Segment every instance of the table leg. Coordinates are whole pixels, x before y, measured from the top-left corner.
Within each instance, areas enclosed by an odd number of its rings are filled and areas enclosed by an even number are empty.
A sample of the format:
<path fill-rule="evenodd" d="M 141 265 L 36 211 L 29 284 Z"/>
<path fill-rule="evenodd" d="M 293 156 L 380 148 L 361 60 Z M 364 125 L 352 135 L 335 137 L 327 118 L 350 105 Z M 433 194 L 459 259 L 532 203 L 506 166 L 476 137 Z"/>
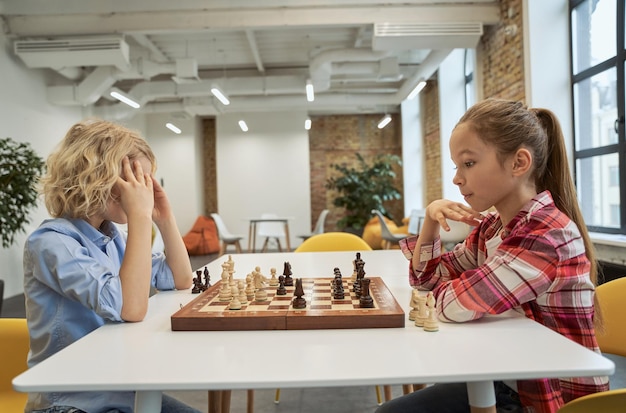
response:
<path fill-rule="evenodd" d="M 492 381 L 484 381 L 482 382 L 468 382 L 467 385 L 470 408 L 472 413 L 496 413 L 496 405 L 494 385 Z"/>
<path fill-rule="evenodd" d="M 284 225 L 285 225 L 286 242 L 287 252 L 291 252 L 290 239 L 289 230 L 289 226 L 287 220 Z"/>
<path fill-rule="evenodd" d="M 135 397 L 135 413 L 146 413 L 159 412 L 161 411 L 162 393 L 161 391 L 137 391 Z"/>
<path fill-rule="evenodd" d="M 219 390 L 211 390 L 209 391 L 208 392 L 208 413 L 221 413 L 221 398 L 222 392 Z"/>
<path fill-rule="evenodd" d="M 252 241 L 253 227 L 253 223 L 251 222 L 250 221 L 249 228 L 248 245 L 248 253 L 253 252 L 251 251 Z"/>
<path fill-rule="evenodd" d="M 229 413 L 230 411 L 231 399 L 231 390 L 224 390 L 222 391 L 221 400 L 221 413 Z M 495 409 L 494 412 L 495 413 Z"/>

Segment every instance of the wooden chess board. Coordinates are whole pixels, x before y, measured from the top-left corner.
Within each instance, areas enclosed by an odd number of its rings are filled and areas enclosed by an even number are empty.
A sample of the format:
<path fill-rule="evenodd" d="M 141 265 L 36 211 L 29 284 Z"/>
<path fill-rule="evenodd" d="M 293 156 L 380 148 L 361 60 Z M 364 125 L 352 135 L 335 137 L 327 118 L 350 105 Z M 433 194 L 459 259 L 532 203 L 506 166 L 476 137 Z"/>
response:
<path fill-rule="evenodd" d="M 171 316 L 171 328 L 175 331 L 187 331 L 268 330 L 335 329 L 404 327 L 405 319 L 404 312 L 380 277 L 370 277 L 370 294 L 374 302 L 374 308 L 360 308 L 358 299 L 352 291 L 352 281 L 344 278 L 343 282 L 345 299 L 332 299 L 331 278 L 316 278 L 302 279 L 306 302 L 306 309 L 294 309 L 291 304 L 293 298 L 294 286 L 286 287 L 287 295 L 276 295 L 276 287 L 265 287 L 268 297 L 267 301 L 255 301 L 243 303 L 240 310 L 229 310 L 229 302 L 219 301 L 220 281 L 202 293 L 195 299 Z"/>

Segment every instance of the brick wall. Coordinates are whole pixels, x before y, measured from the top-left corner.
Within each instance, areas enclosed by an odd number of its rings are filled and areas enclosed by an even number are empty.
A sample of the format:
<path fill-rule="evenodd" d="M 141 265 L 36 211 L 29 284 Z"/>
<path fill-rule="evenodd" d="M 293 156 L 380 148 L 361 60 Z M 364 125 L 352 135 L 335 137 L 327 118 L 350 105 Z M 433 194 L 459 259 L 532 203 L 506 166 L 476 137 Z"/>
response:
<path fill-rule="evenodd" d="M 330 210 L 325 223 L 325 231 L 337 231 L 337 221 L 344 216 L 343 209 L 333 206 L 333 194 L 325 189 L 326 181 L 335 171 L 331 164 L 358 165 L 355 153 L 359 153 L 368 161 L 374 156 L 380 154 L 393 154 L 402 156 L 401 122 L 400 115 L 392 115 L 392 122 L 381 130 L 376 127 L 383 114 L 368 115 L 342 115 L 311 117 L 313 126 L 309 132 L 311 190 L 311 219 L 313 224 L 322 210 L 326 208 Z M 401 222 L 403 215 L 403 201 L 394 201 L 386 205 L 396 221 Z M 398 175 L 396 186 L 401 192 L 403 187 L 401 171 L 397 171 Z"/>
<path fill-rule="evenodd" d="M 202 147 L 204 162 L 202 169 L 204 172 L 203 180 L 204 194 L 204 214 L 209 217 L 210 213 L 218 212 L 217 187 L 217 178 L 216 153 L 215 149 L 216 145 L 216 123 L 214 118 L 209 119 L 203 119 L 202 125 L 203 137 Z"/>

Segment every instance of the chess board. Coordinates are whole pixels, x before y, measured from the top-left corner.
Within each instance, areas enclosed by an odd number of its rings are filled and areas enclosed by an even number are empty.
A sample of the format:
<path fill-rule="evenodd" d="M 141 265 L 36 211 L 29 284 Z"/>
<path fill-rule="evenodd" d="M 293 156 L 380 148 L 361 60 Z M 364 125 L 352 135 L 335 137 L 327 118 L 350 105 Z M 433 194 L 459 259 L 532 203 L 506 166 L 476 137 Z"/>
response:
<path fill-rule="evenodd" d="M 335 329 L 404 327 L 405 313 L 380 277 L 370 277 L 370 294 L 374 302 L 374 308 L 360 308 L 359 300 L 352 291 L 352 281 L 344 278 L 343 282 L 345 299 L 332 299 L 331 278 L 316 278 L 302 279 L 306 302 L 306 309 L 294 309 L 291 304 L 293 298 L 294 287 L 286 287 L 287 295 L 276 295 L 276 287 L 265 287 L 268 297 L 267 301 L 255 301 L 243 303 L 240 310 L 229 310 L 229 302 L 219 301 L 220 281 L 202 293 L 195 299 L 171 316 L 171 329 L 177 331 L 274 330 Z"/>

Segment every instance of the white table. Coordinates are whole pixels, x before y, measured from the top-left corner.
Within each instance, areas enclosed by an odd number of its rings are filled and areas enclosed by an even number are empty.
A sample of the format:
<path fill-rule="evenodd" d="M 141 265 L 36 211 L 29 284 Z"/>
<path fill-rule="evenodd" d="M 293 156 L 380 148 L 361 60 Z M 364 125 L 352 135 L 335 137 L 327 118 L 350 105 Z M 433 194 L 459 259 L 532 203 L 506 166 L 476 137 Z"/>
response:
<path fill-rule="evenodd" d="M 290 252 L 291 251 L 289 230 L 289 220 L 294 218 L 292 217 L 255 217 L 251 218 L 248 218 L 249 222 L 248 250 L 248 254 L 249 253 L 255 252 L 256 246 L 257 224 L 260 223 L 275 222 L 282 223 L 284 226 L 286 242 L 287 251 Z"/>
<path fill-rule="evenodd" d="M 405 328 L 294 331 L 171 332 L 170 316 L 195 296 L 188 291 L 159 292 L 151 298 L 147 317 L 142 323 L 107 324 L 14 379 L 15 390 L 26 392 L 136 390 L 136 413 L 159 412 L 161 392 L 165 390 L 205 390 L 290 388 L 448 382 L 467 382 L 472 406 L 483 412 L 494 404 L 493 380 L 609 375 L 615 371 L 613 362 L 528 319 L 515 314 L 503 315 L 463 324 L 440 323 L 440 332 L 428 333 L 408 322 Z M 285 260 L 291 263 L 294 277 L 330 277 L 334 267 L 339 267 L 344 275 L 351 274 L 354 253 L 333 252 L 329 253 L 280 253 L 231 255 L 235 261 L 236 278 L 243 277 L 258 264 L 267 273 L 270 266 L 280 270 Z M 362 252 L 367 276 L 382 276 L 408 315 L 411 293 L 407 275 L 408 263 L 398 250 Z M 366 360 L 350 364 L 350 368 L 337 368 L 337 349 L 345 349 L 351 360 Z M 273 368 L 267 357 L 259 357 L 260 352 L 265 355 L 276 353 L 275 359 L 292 357 L 287 364 L 294 368 Z M 212 280 L 217 281 L 221 273 L 221 263 L 228 258 L 224 256 L 208 265 Z"/>

